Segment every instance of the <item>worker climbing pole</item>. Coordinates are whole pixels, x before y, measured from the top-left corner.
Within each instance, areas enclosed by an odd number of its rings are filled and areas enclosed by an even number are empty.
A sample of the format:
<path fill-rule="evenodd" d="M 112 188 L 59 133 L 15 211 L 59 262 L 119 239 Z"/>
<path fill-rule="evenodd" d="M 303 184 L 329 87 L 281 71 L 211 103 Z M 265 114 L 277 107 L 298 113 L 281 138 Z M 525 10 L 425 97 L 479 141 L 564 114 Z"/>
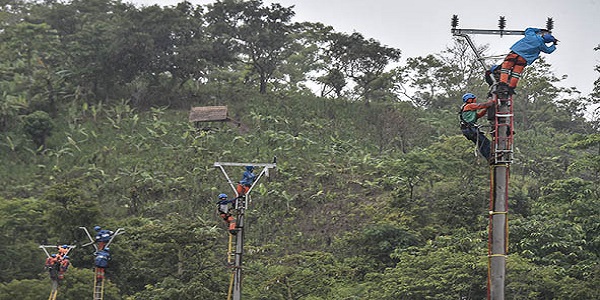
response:
<path fill-rule="evenodd" d="M 493 115 L 488 119 L 492 122 L 491 131 L 492 135 L 490 165 L 490 190 L 488 240 L 488 280 L 487 285 L 488 289 L 487 296 L 488 300 L 504 300 L 505 293 L 506 259 L 508 252 L 508 190 L 510 174 L 510 166 L 513 161 L 513 149 L 514 145 L 513 136 L 514 132 L 513 95 L 520 73 L 515 70 L 507 70 L 503 62 L 500 72 L 512 81 L 510 86 L 505 82 L 499 82 L 491 73 L 490 80 L 490 92 L 494 105 Z M 467 42 L 474 52 L 477 59 L 485 71 L 490 69 L 470 38 L 468 34 L 515 35 L 526 35 L 533 39 L 556 44 L 558 40 L 550 35 L 553 25 L 552 19 L 548 18 L 545 30 L 530 28 L 524 31 L 505 30 L 506 21 L 504 17 L 499 18 L 499 30 L 469 29 L 458 29 L 458 15 L 453 15 L 451 24 L 453 35 L 465 38 Z M 545 46 L 537 46 L 547 53 L 551 53 L 555 49 Z M 509 55 L 519 56 L 514 52 L 516 44 Z M 525 62 L 529 64 L 534 61 L 536 57 Z M 518 56 L 513 60 L 518 63 Z M 524 61 L 520 66 L 525 67 Z M 507 55 L 507 59 L 514 59 Z M 512 75 L 514 79 L 510 79 Z"/>
<path fill-rule="evenodd" d="M 125 233 L 124 228 L 119 228 L 114 232 L 104 229 L 99 226 L 95 226 L 94 229 L 97 233 L 93 239 L 92 236 L 89 232 L 86 227 L 80 227 L 86 234 L 90 241 L 89 243 L 83 245 L 83 248 L 92 244 L 95 250 L 94 255 L 95 256 L 94 263 L 94 273 L 93 300 L 103 300 L 105 280 L 105 271 L 111 258 L 110 250 L 109 246 L 113 241 L 116 236 Z"/>
<path fill-rule="evenodd" d="M 244 215 L 246 210 L 251 203 L 251 192 L 255 186 L 263 176 L 269 177 L 269 169 L 276 168 L 276 159 L 274 158 L 273 163 L 239 163 L 215 162 L 214 167 L 219 168 L 225 176 L 228 184 L 236 195 L 235 199 L 231 200 L 235 222 L 235 228 L 228 227 L 229 231 L 228 264 L 232 269 L 231 277 L 228 292 L 228 300 L 241 300 L 242 280 L 242 261 L 244 242 L 245 228 Z M 246 167 L 241 180 L 234 184 L 224 167 Z M 255 168 L 262 168 L 258 176 L 253 172 Z M 235 249 L 233 249 L 233 243 L 235 240 Z"/>
<path fill-rule="evenodd" d="M 70 264 L 68 254 L 72 249 L 76 247 L 75 245 L 70 245 L 65 244 L 61 245 L 40 245 L 39 248 L 43 250 L 47 257 L 45 264 L 45 268 L 49 271 L 49 275 L 51 280 L 51 292 L 48 300 L 54 300 L 57 298 L 59 282 L 64 278 L 64 274 L 67 270 Z M 56 249 L 58 253 L 51 253 L 46 249 Z"/>

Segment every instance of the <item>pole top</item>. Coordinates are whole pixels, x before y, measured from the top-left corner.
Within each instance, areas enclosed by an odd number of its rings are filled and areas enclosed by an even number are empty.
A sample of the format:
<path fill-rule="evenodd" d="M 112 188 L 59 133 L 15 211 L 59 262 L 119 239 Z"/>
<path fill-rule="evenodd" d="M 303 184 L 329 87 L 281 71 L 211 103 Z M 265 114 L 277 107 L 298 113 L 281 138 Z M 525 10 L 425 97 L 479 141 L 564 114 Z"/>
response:
<path fill-rule="evenodd" d="M 451 19 L 451 31 L 453 35 L 460 36 L 467 34 L 484 34 L 501 35 L 499 36 L 508 35 L 524 35 L 524 30 L 506 30 L 506 20 L 505 16 L 500 16 L 498 22 L 498 29 L 463 29 L 457 28 L 459 24 L 459 19 L 458 15 L 453 15 Z M 546 26 L 545 30 L 551 33 L 554 26 L 554 22 L 552 18 L 548 17 L 546 22 Z"/>

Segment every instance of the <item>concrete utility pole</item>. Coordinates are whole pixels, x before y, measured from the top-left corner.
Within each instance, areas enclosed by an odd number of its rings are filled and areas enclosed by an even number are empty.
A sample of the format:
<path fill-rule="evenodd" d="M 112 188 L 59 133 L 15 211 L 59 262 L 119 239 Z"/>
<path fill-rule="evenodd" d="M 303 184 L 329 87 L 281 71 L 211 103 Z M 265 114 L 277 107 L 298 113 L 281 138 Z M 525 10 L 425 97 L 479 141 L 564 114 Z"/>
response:
<path fill-rule="evenodd" d="M 216 162 L 215 161 L 214 166 L 220 169 L 226 178 L 228 183 L 236 195 L 238 199 L 235 203 L 235 209 L 237 212 L 236 220 L 238 229 L 239 229 L 235 235 L 235 243 L 236 241 L 234 262 L 232 276 L 232 280 L 230 290 L 232 291 L 228 297 L 229 300 L 231 295 L 233 300 L 241 300 L 242 282 L 242 261 L 244 242 L 245 226 L 244 217 L 245 211 L 251 202 L 250 193 L 263 175 L 269 178 L 269 169 L 277 167 L 275 158 L 273 163 L 238 163 Z M 246 193 L 244 198 L 238 198 L 238 194 L 236 189 L 236 185 L 230 178 L 223 166 L 237 166 L 242 167 L 247 166 L 262 167 L 261 171 L 257 176 L 252 185 Z"/>
<path fill-rule="evenodd" d="M 508 252 L 508 191 L 510 172 L 510 165 L 513 161 L 513 132 L 514 120 L 512 100 L 512 95 L 492 93 L 495 105 L 492 136 L 492 149 L 493 161 L 490 167 L 490 194 L 488 240 L 488 300 L 505 300 L 506 259 Z M 499 30 L 471 29 L 458 29 L 458 15 L 452 16 L 451 31 L 453 35 L 465 38 L 485 71 L 489 69 L 468 34 L 517 35 L 524 35 L 524 31 L 504 30 L 506 22 L 504 17 L 499 18 Z M 552 18 L 547 18 L 546 30 L 550 32 L 553 28 Z M 496 84 L 491 87 L 491 92 L 495 92 Z"/>

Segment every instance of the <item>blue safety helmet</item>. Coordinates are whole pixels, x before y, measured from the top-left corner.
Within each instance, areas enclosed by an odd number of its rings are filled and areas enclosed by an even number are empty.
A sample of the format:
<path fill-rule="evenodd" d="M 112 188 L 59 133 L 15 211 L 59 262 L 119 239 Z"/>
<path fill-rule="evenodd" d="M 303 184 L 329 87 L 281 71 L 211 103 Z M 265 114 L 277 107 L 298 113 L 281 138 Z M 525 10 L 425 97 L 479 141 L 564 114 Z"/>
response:
<path fill-rule="evenodd" d="M 491 72 L 493 73 L 495 71 L 501 66 L 497 65 L 495 65 L 495 64 L 491 66 L 490 71 Z"/>
<path fill-rule="evenodd" d="M 67 249 L 68 247 L 69 246 L 65 244 L 63 245 L 62 246 L 63 249 Z"/>
<path fill-rule="evenodd" d="M 543 41 L 546 43 L 554 42 L 556 40 L 551 34 L 547 33 L 547 34 L 542 35 Z"/>
<path fill-rule="evenodd" d="M 66 255 L 62 258 L 65 259 L 69 259 L 69 256 L 66 256 Z"/>
<path fill-rule="evenodd" d="M 51 254 L 51 257 L 55 258 L 57 255 L 55 254 Z"/>
<path fill-rule="evenodd" d="M 464 94 L 462 98 L 465 103 L 470 99 L 474 99 L 478 98 L 473 94 L 471 93 L 467 93 L 465 94 Z"/>
<path fill-rule="evenodd" d="M 247 171 L 252 171 L 254 168 L 254 166 L 247 166 L 245 167 Z"/>
<path fill-rule="evenodd" d="M 229 197 L 225 194 L 223 193 L 222 193 L 218 195 L 218 198 L 221 199 L 225 198 L 225 199 Z"/>
<path fill-rule="evenodd" d="M 95 225 L 94 230 L 97 231 L 101 230 L 101 227 L 100 226 L 96 226 Z"/>

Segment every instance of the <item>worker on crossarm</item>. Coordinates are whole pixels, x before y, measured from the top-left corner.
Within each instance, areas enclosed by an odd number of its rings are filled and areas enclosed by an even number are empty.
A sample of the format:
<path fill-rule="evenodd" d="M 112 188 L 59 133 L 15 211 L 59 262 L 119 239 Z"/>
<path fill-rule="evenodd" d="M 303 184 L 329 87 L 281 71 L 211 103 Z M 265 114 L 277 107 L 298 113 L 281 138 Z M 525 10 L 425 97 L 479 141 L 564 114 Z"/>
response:
<path fill-rule="evenodd" d="M 462 96 L 463 104 L 460 109 L 459 114 L 460 124 L 461 130 L 464 136 L 475 144 L 482 156 L 484 156 L 490 162 L 490 158 L 491 144 L 489 139 L 481 132 L 477 124 L 477 120 L 486 114 L 487 109 L 494 104 L 493 100 L 490 100 L 484 103 L 476 103 L 477 97 L 471 93 L 467 93 Z"/>
<path fill-rule="evenodd" d="M 69 251 L 69 246 L 65 244 L 66 245 L 58 246 L 57 245 L 58 252 L 58 256 L 62 257 L 66 256 Z"/>
<path fill-rule="evenodd" d="M 218 211 L 221 218 L 224 220 L 228 227 L 229 232 L 232 234 L 236 234 L 237 233 L 236 224 L 234 217 L 231 215 L 230 210 L 230 206 L 233 202 L 233 200 L 227 200 L 228 196 L 227 195 L 222 193 L 218 195 L 219 200 L 217 203 L 218 207 Z"/>
<path fill-rule="evenodd" d="M 549 54 L 555 51 L 558 40 L 546 30 L 535 28 L 527 28 L 525 31 L 525 37 L 518 41 L 510 48 L 511 52 L 506 56 L 502 64 L 501 69 L 500 81 L 496 93 L 513 94 L 518 82 L 525 67 L 532 64 L 539 57 L 541 52 Z M 546 43 L 553 43 L 548 47 Z"/>
<path fill-rule="evenodd" d="M 254 168 L 254 166 L 246 166 L 243 175 L 242 179 L 239 182 L 236 188 L 237 194 L 238 192 L 238 197 L 243 197 L 248 191 L 254 182 L 256 178 L 256 176 L 253 172 Z"/>
<path fill-rule="evenodd" d="M 99 226 L 95 226 L 94 229 L 97 233 L 95 237 L 95 239 L 98 244 L 98 249 L 102 250 L 105 246 L 110 240 L 113 234 L 114 234 L 113 231 L 107 230 L 108 229 L 103 229 Z"/>

